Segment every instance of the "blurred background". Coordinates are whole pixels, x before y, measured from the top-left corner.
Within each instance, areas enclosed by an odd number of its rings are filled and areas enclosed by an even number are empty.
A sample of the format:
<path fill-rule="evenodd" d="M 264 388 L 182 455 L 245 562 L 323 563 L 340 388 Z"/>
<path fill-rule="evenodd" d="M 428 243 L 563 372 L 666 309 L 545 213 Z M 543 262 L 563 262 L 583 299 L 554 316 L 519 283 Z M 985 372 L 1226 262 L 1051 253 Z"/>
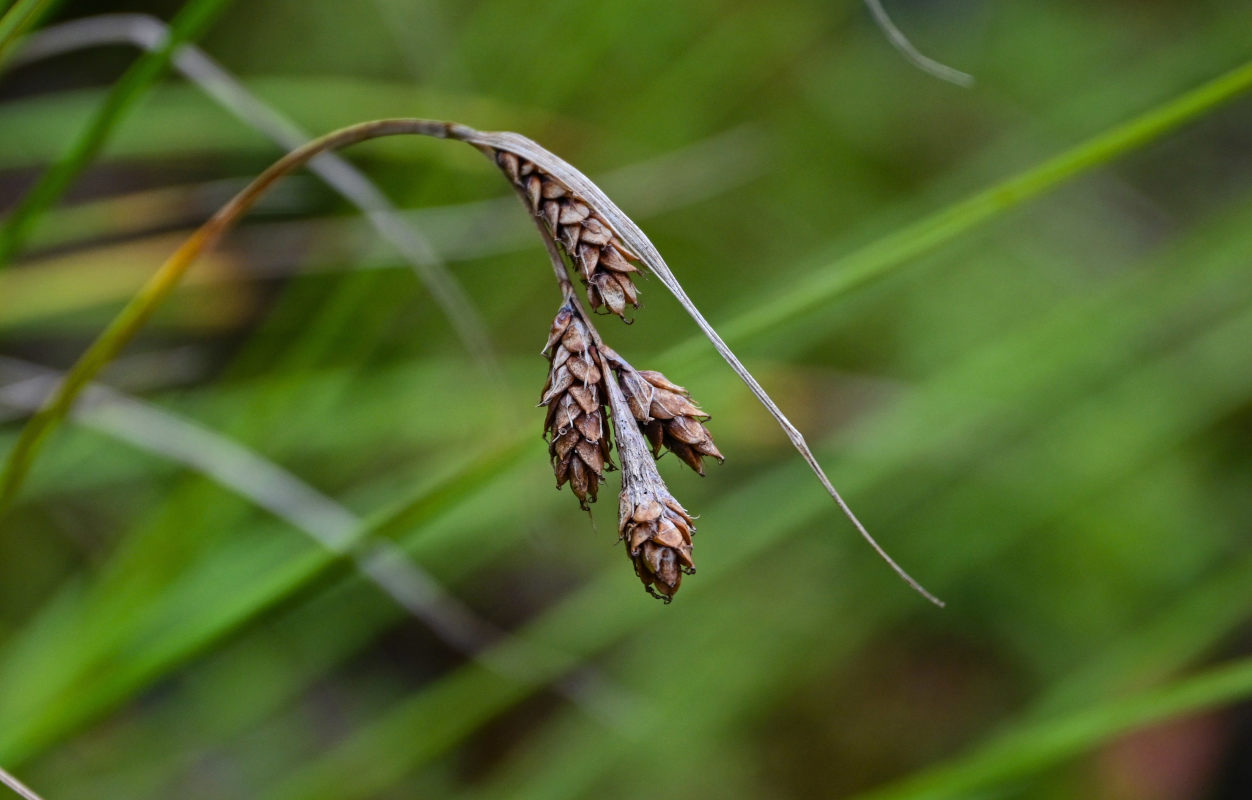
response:
<path fill-rule="evenodd" d="M 541 244 L 501 175 L 468 146 L 406 137 L 363 144 L 281 183 L 217 249 L 206 256 L 55 434 L 0 526 L 0 765 L 53 798 L 782 797 L 1244 798 L 1252 795 L 1252 715 L 1247 708 L 1252 576 L 1252 98 L 1228 83 L 1179 106 L 1177 99 L 1251 60 L 1252 4 L 1227 2 L 895 0 L 886 7 L 922 52 L 976 76 L 969 90 L 940 81 L 905 61 L 860 2 L 381 0 L 45 2 L 22 40 L 0 53 L 0 207 L 6 263 L 0 271 L 0 452 L 9 452 L 26 417 L 125 302 L 198 223 L 294 143 L 359 120 L 415 115 L 528 134 L 585 171 L 647 232 L 692 296 L 811 442 L 853 508 L 902 565 L 949 603 L 940 611 L 910 592 L 856 536 L 773 423 L 656 280 L 644 280 L 636 325 L 600 321 L 606 339 L 637 367 L 662 370 L 703 404 L 726 462 L 701 479 L 670 457 L 660 464 L 674 494 L 699 518 L 695 574 L 668 607 L 646 596 L 615 538 L 615 474 L 590 517 L 552 483 L 537 400 L 548 366 L 538 353 L 559 300 Z M 196 42 L 166 69 L 149 56 L 171 21 Z M 1117 127 L 1165 108 L 1169 126 Z"/>

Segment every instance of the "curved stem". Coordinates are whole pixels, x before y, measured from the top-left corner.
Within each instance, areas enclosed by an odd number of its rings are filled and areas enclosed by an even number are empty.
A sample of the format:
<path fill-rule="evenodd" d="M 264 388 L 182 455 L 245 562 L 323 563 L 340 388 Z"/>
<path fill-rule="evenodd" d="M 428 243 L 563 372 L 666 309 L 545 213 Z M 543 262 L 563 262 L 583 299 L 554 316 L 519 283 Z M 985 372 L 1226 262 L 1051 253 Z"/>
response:
<path fill-rule="evenodd" d="M 922 54 L 893 22 L 879 0 L 865 0 L 866 5 L 880 28 L 894 47 L 908 60 L 921 70 L 939 79 L 967 88 L 974 84 L 973 76 L 955 69 Z"/>
<path fill-rule="evenodd" d="M 471 129 L 451 123 L 423 119 L 404 118 L 371 121 L 337 130 L 297 148 L 273 164 L 234 197 L 185 241 L 131 299 L 73 366 L 43 408 L 28 421 L 9 456 L 0 480 L 0 512 L 7 508 L 20 487 L 46 437 L 69 410 L 77 397 L 95 375 L 132 339 L 201 253 L 213 246 L 252 206 L 277 181 L 321 153 L 371 139 L 396 135 L 423 135 L 432 137 L 461 139 L 473 133 Z"/>

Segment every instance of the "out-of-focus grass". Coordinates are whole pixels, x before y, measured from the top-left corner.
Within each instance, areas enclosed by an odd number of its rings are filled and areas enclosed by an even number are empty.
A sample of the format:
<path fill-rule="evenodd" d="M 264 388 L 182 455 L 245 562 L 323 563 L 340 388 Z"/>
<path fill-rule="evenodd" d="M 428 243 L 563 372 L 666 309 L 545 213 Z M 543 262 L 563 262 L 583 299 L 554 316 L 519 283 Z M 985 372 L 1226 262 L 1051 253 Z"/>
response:
<path fill-rule="evenodd" d="M 513 681 L 471 664 L 303 536 L 200 477 L 82 429 L 63 430 L 0 533 L 0 749 L 45 796 L 636 796 L 663 786 L 680 795 L 737 797 L 845 794 L 959 760 L 1007 729 L 1039 747 L 1053 722 L 1173 694 L 1172 681 L 1237 651 L 1246 620 L 1249 350 L 1248 164 L 1234 145 L 1249 116 L 1247 100 L 979 228 L 899 250 L 897 271 L 853 293 L 806 294 L 812 285 L 839 287 L 864 252 L 975 191 L 1038 164 L 1247 60 L 1248 9 L 1215 3 L 1143 6 L 1038 3 L 901 11 L 918 44 L 976 72 L 980 88 L 963 94 L 904 66 L 853 3 L 770 6 L 556 3 L 523 15 L 510 3 L 379 5 L 348 19 L 338 4 L 264 1 L 226 13 L 204 45 L 293 118 L 315 131 L 370 115 L 448 116 L 532 134 L 594 175 L 748 122 L 765 132 L 766 176 L 644 222 L 697 301 L 727 330 L 816 443 L 839 485 L 896 556 L 951 603 L 944 613 L 926 610 L 863 551 L 736 381 L 694 343 L 681 313 L 648 282 L 638 326 L 604 330 L 636 364 L 664 369 L 703 401 L 728 462 L 701 482 L 663 463 L 677 495 L 701 515 L 697 574 L 668 609 L 646 600 L 614 542 L 608 504 L 591 525 L 566 495 L 551 492 L 533 399 L 544 365 L 535 355 L 555 301 L 537 246 L 456 264 L 505 353 L 507 396 L 494 394 L 405 271 L 359 270 L 329 194 L 306 183 L 231 241 L 219 257 L 233 271 L 278 264 L 283 277 L 186 292 L 136 351 L 184 353 L 193 377 L 142 376 L 152 399 L 253 448 L 371 519 L 442 486 L 474 454 L 529 439 L 490 480 L 478 475 L 434 515 L 399 520 L 386 534 L 478 611 L 513 632 L 499 652 L 539 643 L 560 656 Z M 6 351 L 65 367 L 117 298 L 116 254 L 159 249 L 158 233 L 195 220 L 177 207 L 75 230 L 69 213 L 21 270 L 26 301 L 0 307 Z M 268 146 L 186 88 L 160 86 L 124 119 L 82 198 L 247 175 L 273 157 Z M 419 208 L 501 194 L 482 162 L 438 143 L 366 147 L 356 157 L 399 203 Z M 103 76 L 76 94 L 46 92 L 0 105 L 4 196 L 30 184 L 29 168 L 61 156 L 109 84 Z M 986 777 L 981 787 L 1018 796 L 1107 795 L 1118 780 L 1103 756 Z M 544 685 L 574 666 L 597 682 L 577 706 Z M 36 89 L 58 66 L 26 67 L 12 78 Z M 1192 767 L 1211 775 L 1219 754 L 1209 745 Z"/>
<path fill-rule="evenodd" d="M 41 16 L 47 14 L 55 4 L 55 0 L 16 0 L 12 3 L 6 2 L 0 9 L 0 60 L 5 57 L 23 33 L 36 26 Z"/>
<path fill-rule="evenodd" d="M 189 0 L 170 25 L 168 34 L 161 46 L 141 56 L 113 86 L 105 100 L 94 113 L 90 122 L 75 139 L 73 143 L 8 214 L 0 228 L 0 267 L 6 265 L 21 249 L 38 218 L 57 201 L 83 169 L 101 152 L 113 130 L 128 111 L 165 72 L 173 50 L 185 42 L 192 41 L 204 32 L 228 7 L 230 0 Z"/>

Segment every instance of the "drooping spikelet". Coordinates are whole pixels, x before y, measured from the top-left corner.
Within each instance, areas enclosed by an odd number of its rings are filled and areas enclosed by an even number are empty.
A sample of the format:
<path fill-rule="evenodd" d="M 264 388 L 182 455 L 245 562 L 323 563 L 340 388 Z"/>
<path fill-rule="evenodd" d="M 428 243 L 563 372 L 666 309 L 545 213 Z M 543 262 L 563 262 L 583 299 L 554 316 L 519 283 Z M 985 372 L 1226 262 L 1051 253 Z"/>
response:
<path fill-rule="evenodd" d="M 692 535 L 695 530 L 691 516 L 662 486 L 637 487 L 624 480 L 619 502 L 619 532 L 639 578 L 648 592 L 668 603 L 679 588 L 684 574 L 694 574 L 695 566 L 692 557 Z"/>
<path fill-rule="evenodd" d="M 611 448 L 601 392 L 603 376 L 598 365 L 599 359 L 590 332 L 577 310 L 565 304 L 555 317 L 544 352 L 549 353 L 550 369 L 539 405 L 547 408 L 545 429 L 558 489 L 568 481 L 582 508 L 596 500 L 604 470 L 613 468 L 610 458 Z"/>
<path fill-rule="evenodd" d="M 614 233 L 605 220 L 561 182 L 539 169 L 536 165 L 509 152 L 497 151 L 496 161 L 509 178 L 522 190 L 533 213 L 543 219 L 554 237 L 575 265 L 587 287 L 588 300 L 595 312 L 606 306 L 611 313 L 623 318 L 627 303 L 638 309 L 638 291 L 629 275 L 639 271 L 631 262 L 640 260 Z"/>
<path fill-rule="evenodd" d="M 710 433 L 704 424 L 709 418 L 691 399 L 686 389 L 671 382 L 660 372 L 648 370 L 636 370 L 610 350 L 606 354 L 618 376 L 618 380 L 631 412 L 652 447 L 653 455 L 659 457 L 663 449 L 668 449 L 703 477 L 703 457 L 708 456 L 721 462 L 725 459 L 715 445 Z"/>

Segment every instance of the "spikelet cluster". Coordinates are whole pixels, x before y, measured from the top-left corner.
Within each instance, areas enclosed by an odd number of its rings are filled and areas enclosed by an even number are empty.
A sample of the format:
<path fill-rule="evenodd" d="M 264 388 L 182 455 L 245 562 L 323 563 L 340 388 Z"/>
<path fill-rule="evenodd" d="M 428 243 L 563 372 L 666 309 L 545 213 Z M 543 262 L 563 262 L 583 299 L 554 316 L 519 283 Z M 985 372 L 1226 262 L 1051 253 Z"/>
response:
<path fill-rule="evenodd" d="M 658 491 L 651 487 L 635 488 L 626 479 L 619 500 L 619 532 L 637 574 L 648 592 L 668 603 L 679 588 L 684 574 L 694 574 L 695 567 L 692 557 L 692 535 L 695 530 L 692 518 L 680 504 L 662 488 Z"/>
<path fill-rule="evenodd" d="M 631 262 L 640 260 L 615 234 L 603 218 L 562 183 L 544 172 L 531 162 L 505 151 L 497 151 L 496 162 L 513 183 L 522 190 L 533 213 L 543 219 L 554 237 L 577 268 L 586 287 L 589 302 L 594 312 L 606 307 L 610 313 L 623 318 L 627 304 L 638 309 L 638 291 L 630 275 L 639 271 Z"/>
<path fill-rule="evenodd" d="M 590 204 L 532 162 L 511 152 L 496 150 L 490 153 L 550 235 L 550 252 L 559 263 L 561 250 L 570 262 L 556 264 L 565 300 L 553 321 L 543 353 L 549 360 L 548 376 L 538 404 L 546 409 L 544 428 L 558 489 L 568 484 L 583 509 L 596 500 L 606 471 L 617 469 L 611 460 L 613 447 L 607 423 L 612 418 L 622 474 L 618 534 L 646 592 L 669 603 L 685 576 L 696 572 L 692 552 L 693 518 L 671 495 L 654 462 L 667 450 L 703 476 L 703 458 L 723 459 L 704 423 L 709 419 L 684 389 L 659 372 L 635 369 L 603 342 L 583 309 L 565 271 L 571 264 L 584 283 L 592 310 L 605 310 L 623 319 L 627 305 L 638 308 L 638 293 L 631 276 L 640 270 L 632 262 L 639 261 Z"/>
<path fill-rule="evenodd" d="M 549 374 L 538 405 L 547 408 L 545 430 L 558 489 L 568 482 L 583 509 L 596 500 L 604 471 L 613 468 L 610 458 L 611 450 L 601 391 L 603 377 L 598 364 L 599 358 L 588 328 L 576 310 L 567 305 L 561 308 L 554 319 L 544 351 L 550 359 Z"/>

